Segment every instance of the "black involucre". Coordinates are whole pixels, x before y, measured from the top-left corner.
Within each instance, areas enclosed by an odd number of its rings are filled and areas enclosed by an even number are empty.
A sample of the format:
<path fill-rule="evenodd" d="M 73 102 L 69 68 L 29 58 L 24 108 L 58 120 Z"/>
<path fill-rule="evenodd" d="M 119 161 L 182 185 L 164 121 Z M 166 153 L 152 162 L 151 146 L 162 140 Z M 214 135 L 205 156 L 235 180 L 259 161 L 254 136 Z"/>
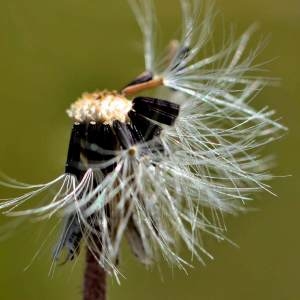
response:
<path fill-rule="evenodd" d="M 159 137 L 163 128 L 149 119 L 151 119 L 166 125 L 173 125 L 179 113 L 179 105 L 165 100 L 148 97 L 136 97 L 133 101 L 133 109 L 128 113 L 129 121 L 125 123 L 115 120 L 112 125 L 108 124 L 103 124 L 98 122 L 82 123 L 75 123 L 73 126 L 70 140 L 65 172 L 74 175 L 80 180 L 89 167 L 93 167 L 97 168 L 97 165 L 110 160 L 114 157 L 114 150 L 127 149 L 139 143 L 147 142 Z M 104 167 L 98 166 L 105 175 L 113 171 L 115 165 L 114 164 Z M 163 151 L 162 147 L 158 140 L 155 146 L 159 146 L 156 151 Z"/>

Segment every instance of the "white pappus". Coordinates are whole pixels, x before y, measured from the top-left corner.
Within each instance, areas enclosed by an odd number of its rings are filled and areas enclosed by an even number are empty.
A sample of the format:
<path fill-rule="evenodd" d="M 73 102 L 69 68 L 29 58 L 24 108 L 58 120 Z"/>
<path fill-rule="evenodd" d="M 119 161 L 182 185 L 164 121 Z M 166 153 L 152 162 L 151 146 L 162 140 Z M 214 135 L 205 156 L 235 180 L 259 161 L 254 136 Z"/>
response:
<path fill-rule="evenodd" d="M 54 252 L 54 258 L 59 259 L 63 250 L 67 251 L 67 260 L 73 259 L 79 252 L 80 244 L 84 243 L 95 256 L 102 267 L 118 277 L 118 259 L 122 239 L 126 237 L 135 255 L 143 264 L 152 264 L 162 255 L 169 262 L 183 269 L 190 264 L 180 256 L 179 244 L 184 244 L 196 258 L 202 261 L 204 256 L 212 257 L 204 247 L 201 234 L 210 235 L 223 240 L 225 228 L 222 217 L 222 213 L 236 213 L 245 209 L 245 202 L 251 200 L 254 192 L 271 189 L 266 181 L 272 178 L 268 171 L 268 160 L 260 155 L 260 148 L 279 137 L 285 128 L 272 118 L 274 113 L 266 108 L 257 111 L 249 104 L 267 83 L 267 79 L 254 76 L 261 66 L 253 64 L 260 47 L 246 53 L 246 47 L 254 28 L 252 27 L 236 40 L 229 38 L 220 50 L 207 55 L 213 35 L 212 31 L 215 15 L 214 6 L 191 0 L 180 0 L 183 13 L 183 32 L 181 41 L 172 41 L 164 58 L 158 61 L 155 43 L 156 22 L 152 0 L 129 0 L 144 37 L 145 59 L 145 72 L 120 91 L 99 91 L 84 94 L 67 112 L 74 122 L 71 137 L 65 173 L 49 183 L 37 185 L 28 185 L 5 178 L 1 184 L 10 187 L 29 191 L 16 198 L 4 199 L 0 203 L 0 210 L 7 215 L 15 216 L 36 215 L 45 219 L 55 215 L 64 220 L 65 224 Z M 42 206 L 26 210 L 19 208 L 30 199 L 57 188 L 55 195 L 49 194 L 50 202 Z M 156 97 L 138 96 L 133 95 L 158 87 L 166 89 L 163 97 L 158 90 Z"/>

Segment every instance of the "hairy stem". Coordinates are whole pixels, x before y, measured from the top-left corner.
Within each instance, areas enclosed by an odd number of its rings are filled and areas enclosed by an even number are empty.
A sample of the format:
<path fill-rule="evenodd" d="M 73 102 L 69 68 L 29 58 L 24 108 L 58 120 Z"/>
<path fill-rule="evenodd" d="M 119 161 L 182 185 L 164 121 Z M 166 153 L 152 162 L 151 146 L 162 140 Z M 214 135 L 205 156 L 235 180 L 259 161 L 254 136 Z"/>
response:
<path fill-rule="evenodd" d="M 86 268 L 84 278 L 84 300 L 106 300 L 106 292 L 107 288 L 106 285 L 106 273 L 104 269 L 100 266 L 95 257 L 89 250 L 87 250 L 86 257 Z"/>

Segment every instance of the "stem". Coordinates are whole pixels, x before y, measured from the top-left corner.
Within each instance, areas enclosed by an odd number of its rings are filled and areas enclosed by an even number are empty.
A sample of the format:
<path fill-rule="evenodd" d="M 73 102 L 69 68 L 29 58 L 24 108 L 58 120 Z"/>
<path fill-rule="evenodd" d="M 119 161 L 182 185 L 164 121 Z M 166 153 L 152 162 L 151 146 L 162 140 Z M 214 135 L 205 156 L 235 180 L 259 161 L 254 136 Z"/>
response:
<path fill-rule="evenodd" d="M 106 273 L 104 269 L 100 266 L 95 257 L 90 251 L 91 250 L 87 249 L 86 258 L 86 268 L 84 278 L 84 300 L 106 300 L 106 289 L 107 291 L 106 282 Z"/>
<path fill-rule="evenodd" d="M 130 86 L 129 86 L 122 90 L 122 93 L 126 96 L 128 96 L 136 94 L 142 91 L 155 88 L 160 86 L 163 85 L 163 79 L 161 78 L 157 78 L 146 82 L 137 84 Z"/>

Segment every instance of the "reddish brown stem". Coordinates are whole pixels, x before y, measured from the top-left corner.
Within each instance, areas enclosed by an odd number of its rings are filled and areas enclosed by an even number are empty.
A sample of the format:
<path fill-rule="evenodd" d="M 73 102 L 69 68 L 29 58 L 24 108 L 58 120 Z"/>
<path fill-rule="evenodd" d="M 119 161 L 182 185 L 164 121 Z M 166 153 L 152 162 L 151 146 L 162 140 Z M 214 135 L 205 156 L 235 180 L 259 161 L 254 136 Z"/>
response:
<path fill-rule="evenodd" d="M 84 300 L 106 300 L 106 292 L 107 288 L 106 285 L 106 273 L 104 269 L 100 266 L 95 257 L 89 250 L 87 250 L 86 257 L 86 268 L 84 278 Z"/>
<path fill-rule="evenodd" d="M 125 96 L 130 96 L 138 93 L 142 91 L 155 88 L 160 86 L 163 85 L 163 79 L 161 78 L 157 78 L 155 79 L 154 79 L 144 83 L 140 83 L 135 85 L 129 86 L 123 89 L 122 92 Z"/>

